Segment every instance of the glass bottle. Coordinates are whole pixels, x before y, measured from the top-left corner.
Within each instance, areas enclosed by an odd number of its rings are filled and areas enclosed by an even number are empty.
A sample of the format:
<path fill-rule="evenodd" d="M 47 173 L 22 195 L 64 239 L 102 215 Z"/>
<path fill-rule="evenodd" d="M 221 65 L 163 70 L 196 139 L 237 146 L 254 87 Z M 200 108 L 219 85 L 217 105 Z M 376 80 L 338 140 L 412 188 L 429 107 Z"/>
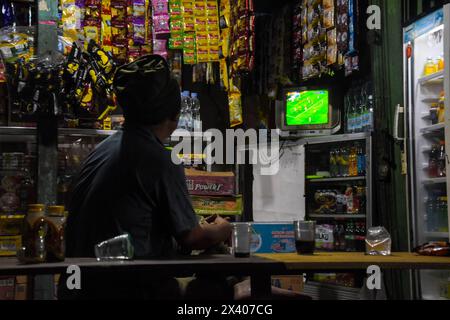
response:
<path fill-rule="evenodd" d="M 46 219 L 48 223 L 48 231 L 46 235 L 46 239 L 47 259 L 48 262 L 63 261 L 65 260 L 65 231 L 66 221 L 65 210 L 64 206 L 49 206 L 47 212 L 48 210 L 48 215 Z"/>

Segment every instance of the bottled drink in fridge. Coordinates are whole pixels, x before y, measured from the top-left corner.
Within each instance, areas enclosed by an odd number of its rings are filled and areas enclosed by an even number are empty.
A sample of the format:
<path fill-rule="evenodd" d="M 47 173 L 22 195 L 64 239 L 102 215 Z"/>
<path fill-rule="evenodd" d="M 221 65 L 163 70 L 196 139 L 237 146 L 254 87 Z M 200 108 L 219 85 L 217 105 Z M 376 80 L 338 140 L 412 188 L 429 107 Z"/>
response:
<path fill-rule="evenodd" d="M 345 236 L 346 242 L 345 240 L 346 246 L 346 251 L 348 252 L 352 252 L 356 251 L 355 248 L 355 228 L 353 222 L 350 222 L 346 224 L 345 232 Z"/>
<path fill-rule="evenodd" d="M 333 148 L 330 152 L 329 164 L 330 168 L 330 173 L 331 177 L 337 177 L 338 175 L 338 168 L 336 154 L 336 150 L 334 149 Z"/>
<path fill-rule="evenodd" d="M 349 161 L 349 176 L 351 176 L 353 177 L 358 175 L 358 169 L 357 154 L 357 150 L 355 146 L 350 148 Z"/>
<path fill-rule="evenodd" d="M 449 231 L 448 212 L 448 203 L 447 205 L 448 198 L 446 197 L 440 197 L 439 200 L 438 222 L 438 231 L 441 232 L 447 232 Z"/>
<path fill-rule="evenodd" d="M 438 160 L 438 167 L 437 169 L 438 177 L 445 177 L 446 175 L 446 160 L 445 141 L 440 141 L 439 151 Z"/>
<path fill-rule="evenodd" d="M 438 176 L 438 164 L 439 148 L 437 145 L 433 145 L 430 153 L 429 160 L 428 170 L 428 174 L 430 178 L 434 178 Z"/>
<path fill-rule="evenodd" d="M 430 232 L 436 232 L 437 230 L 436 211 L 437 207 L 437 203 L 436 199 L 432 196 L 430 196 L 427 201 L 426 206 L 426 217 L 427 231 Z"/>
<path fill-rule="evenodd" d="M 192 127 L 193 131 L 201 131 L 202 129 L 200 114 L 200 102 L 198 98 L 197 93 L 192 93 L 191 96 L 191 100 L 192 120 Z"/>
<path fill-rule="evenodd" d="M 341 166 L 341 161 L 342 161 L 341 157 L 341 153 L 339 148 L 338 148 L 334 150 L 334 153 L 336 161 L 336 177 L 342 177 Z"/>
<path fill-rule="evenodd" d="M 358 175 L 360 176 L 364 176 L 366 173 L 366 156 L 361 146 L 358 146 L 357 149 L 357 167 Z"/>
<path fill-rule="evenodd" d="M 362 119 L 361 114 L 362 116 L 361 107 L 361 97 L 360 97 L 357 92 L 355 95 L 355 101 L 354 110 L 355 116 L 354 114 L 355 120 L 355 125 L 354 132 L 357 133 L 361 132 L 362 130 Z"/>
<path fill-rule="evenodd" d="M 373 95 L 369 95 L 368 98 L 367 102 L 368 114 L 368 122 L 367 131 L 369 132 L 373 131 L 374 125 L 373 115 L 374 111 L 374 106 Z"/>
<path fill-rule="evenodd" d="M 340 164 L 339 162 L 340 170 L 340 176 L 343 177 L 348 177 L 349 175 L 349 151 L 347 147 L 343 147 L 340 151 Z"/>

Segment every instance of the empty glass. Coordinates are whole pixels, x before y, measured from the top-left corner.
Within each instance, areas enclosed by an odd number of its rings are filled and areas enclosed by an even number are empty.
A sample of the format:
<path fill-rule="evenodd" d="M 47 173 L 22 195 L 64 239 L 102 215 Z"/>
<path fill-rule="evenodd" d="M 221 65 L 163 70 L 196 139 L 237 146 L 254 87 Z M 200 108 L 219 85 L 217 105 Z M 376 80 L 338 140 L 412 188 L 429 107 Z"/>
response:
<path fill-rule="evenodd" d="M 233 223 L 232 244 L 234 256 L 238 258 L 245 257 L 250 257 L 251 238 L 253 229 L 251 223 Z"/>
<path fill-rule="evenodd" d="M 134 249 L 131 243 L 130 234 L 124 234 L 114 238 L 104 241 L 100 243 L 95 246 L 95 254 L 98 261 L 123 260 L 131 260 L 134 255 Z"/>
<path fill-rule="evenodd" d="M 297 254 L 313 254 L 315 247 L 315 237 L 316 221 L 294 221 L 294 228 L 296 244 Z"/>
<path fill-rule="evenodd" d="M 372 227 L 374 228 L 369 228 L 367 234 L 365 242 L 366 242 L 366 255 L 377 255 L 386 256 L 391 255 L 391 237 L 388 231 L 383 227 Z"/>

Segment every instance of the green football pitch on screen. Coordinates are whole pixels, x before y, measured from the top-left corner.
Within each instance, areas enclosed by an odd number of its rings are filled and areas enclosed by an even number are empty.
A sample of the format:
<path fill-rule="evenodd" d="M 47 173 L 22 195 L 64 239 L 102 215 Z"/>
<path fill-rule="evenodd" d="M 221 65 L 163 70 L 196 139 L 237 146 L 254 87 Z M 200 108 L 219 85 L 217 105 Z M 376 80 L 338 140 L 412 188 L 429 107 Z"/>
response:
<path fill-rule="evenodd" d="M 293 92 L 287 92 L 286 121 L 288 126 L 320 125 L 328 124 L 329 120 L 329 102 L 328 91 L 324 90 L 317 90 L 315 91 Z"/>

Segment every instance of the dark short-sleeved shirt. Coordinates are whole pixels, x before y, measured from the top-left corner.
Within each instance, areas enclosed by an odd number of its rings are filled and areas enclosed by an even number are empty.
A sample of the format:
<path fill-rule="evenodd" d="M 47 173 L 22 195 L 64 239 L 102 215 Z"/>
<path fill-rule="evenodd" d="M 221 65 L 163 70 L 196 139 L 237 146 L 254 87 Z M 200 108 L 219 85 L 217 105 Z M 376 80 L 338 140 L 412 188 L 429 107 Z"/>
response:
<path fill-rule="evenodd" d="M 94 257 L 94 244 L 128 232 L 131 236 L 136 258 L 162 257 L 173 254 L 175 250 L 173 240 L 194 229 L 198 224 L 188 193 L 182 166 L 176 165 L 172 162 L 170 153 L 148 128 L 141 126 L 125 126 L 124 128 L 98 145 L 85 161 L 74 185 L 67 227 L 66 243 L 67 257 Z"/>

